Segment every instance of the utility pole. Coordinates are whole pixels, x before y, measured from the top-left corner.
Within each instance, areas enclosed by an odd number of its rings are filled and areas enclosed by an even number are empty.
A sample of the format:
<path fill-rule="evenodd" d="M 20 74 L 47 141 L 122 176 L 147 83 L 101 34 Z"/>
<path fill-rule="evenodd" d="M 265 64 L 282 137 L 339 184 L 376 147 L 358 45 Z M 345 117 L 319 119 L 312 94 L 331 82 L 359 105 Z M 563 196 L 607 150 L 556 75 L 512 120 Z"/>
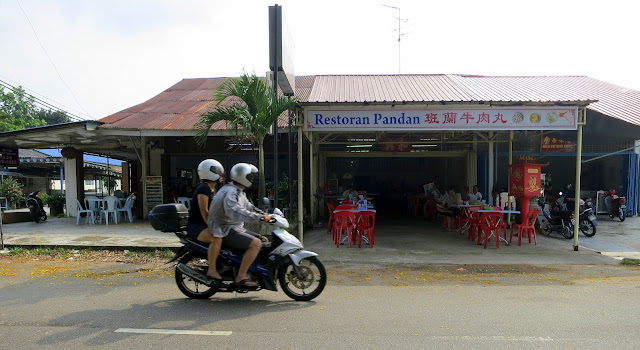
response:
<path fill-rule="evenodd" d="M 401 24 L 408 21 L 408 19 L 403 19 L 402 20 L 400 7 L 391 6 L 383 4 L 381 5 L 388 8 L 394 9 L 398 11 L 398 28 L 393 30 L 398 32 L 398 72 L 400 75 L 401 71 L 401 37 L 406 34 L 401 33 L 402 28 Z"/>

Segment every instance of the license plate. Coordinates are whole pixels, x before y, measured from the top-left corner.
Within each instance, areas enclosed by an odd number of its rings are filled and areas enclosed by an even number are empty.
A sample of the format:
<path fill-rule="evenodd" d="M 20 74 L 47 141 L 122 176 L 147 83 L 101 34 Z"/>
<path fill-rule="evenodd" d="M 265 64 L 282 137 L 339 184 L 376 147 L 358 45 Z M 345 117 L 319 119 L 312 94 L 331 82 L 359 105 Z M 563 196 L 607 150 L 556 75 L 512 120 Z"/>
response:
<path fill-rule="evenodd" d="M 596 220 L 596 216 L 592 214 L 590 215 L 588 216 L 590 217 L 588 217 L 590 221 L 594 221 Z"/>

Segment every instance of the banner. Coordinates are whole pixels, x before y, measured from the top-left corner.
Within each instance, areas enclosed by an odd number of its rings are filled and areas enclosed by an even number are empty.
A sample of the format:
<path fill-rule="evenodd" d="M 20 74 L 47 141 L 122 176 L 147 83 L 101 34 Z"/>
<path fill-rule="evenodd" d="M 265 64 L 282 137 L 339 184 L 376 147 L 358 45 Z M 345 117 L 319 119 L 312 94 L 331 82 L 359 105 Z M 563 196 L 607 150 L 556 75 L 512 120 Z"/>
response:
<path fill-rule="evenodd" d="M 542 136 L 541 145 L 541 153 L 572 153 L 576 152 L 576 144 L 571 142 L 560 139 L 554 137 L 546 136 Z"/>
<path fill-rule="evenodd" d="M 493 107 L 464 109 L 452 107 L 448 108 L 418 109 L 372 109 L 360 110 L 306 109 L 304 127 L 305 131 L 363 131 L 404 130 L 408 131 L 427 130 L 577 130 L 577 124 L 578 108 L 554 106 L 550 107 L 533 107 L 521 106 L 519 107 Z"/>

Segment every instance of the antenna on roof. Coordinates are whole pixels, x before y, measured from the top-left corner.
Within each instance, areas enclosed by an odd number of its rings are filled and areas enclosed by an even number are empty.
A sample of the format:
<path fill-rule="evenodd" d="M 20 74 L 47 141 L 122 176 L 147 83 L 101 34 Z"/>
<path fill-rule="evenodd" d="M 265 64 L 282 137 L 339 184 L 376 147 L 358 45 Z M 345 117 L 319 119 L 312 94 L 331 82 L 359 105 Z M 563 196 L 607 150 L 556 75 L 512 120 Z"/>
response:
<path fill-rule="evenodd" d="M 398 28 L 393 30 L 398 32 L 398 72 L 400 75 L 401 71 L 401 37 L 405 35 L 401 31 L 403 27 L 400 25 L 404 22 L 406 22 L 410 19 L 407 18 L 403 20 L 400 14 L 400 7 L 391 6 L 383 4 L 382 5 L 382 6 L 397 10 L 398 12 L 398 18 L 397 16 L 398 24 Z"/>

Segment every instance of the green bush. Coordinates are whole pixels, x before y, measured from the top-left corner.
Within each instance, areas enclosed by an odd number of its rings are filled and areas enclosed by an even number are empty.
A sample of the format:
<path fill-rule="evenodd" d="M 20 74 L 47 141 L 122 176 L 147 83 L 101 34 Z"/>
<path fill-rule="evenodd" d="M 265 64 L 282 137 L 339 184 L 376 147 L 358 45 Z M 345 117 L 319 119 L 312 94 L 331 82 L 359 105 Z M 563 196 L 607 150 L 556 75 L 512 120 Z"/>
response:
<path fill-rule="evenodd" d="M 25 198 L 23 191 L 23 185 L 16 179 L 10 176 L 3 181 L 0 185 L 0 197 L 5 197 L 9 203 L 15 203 L 19 202 Z"/>
<path fill-rule="evenodd" d="M 63 211 L 64 205 L 66 200 L 64 195 L 63 194 L 55 193 L 57 194 L 52 194 L 49 199 L 50 215 L 52 216 L 56 216 L 62 213 L 63 213 Z"/>
<path fill-rule="evenodd" d="M 49 194 L 45 193 L 40 193 L 36 196 L 41 199 L 43 203 L 43 205 L 48 205 L 51 197 Z"/>

